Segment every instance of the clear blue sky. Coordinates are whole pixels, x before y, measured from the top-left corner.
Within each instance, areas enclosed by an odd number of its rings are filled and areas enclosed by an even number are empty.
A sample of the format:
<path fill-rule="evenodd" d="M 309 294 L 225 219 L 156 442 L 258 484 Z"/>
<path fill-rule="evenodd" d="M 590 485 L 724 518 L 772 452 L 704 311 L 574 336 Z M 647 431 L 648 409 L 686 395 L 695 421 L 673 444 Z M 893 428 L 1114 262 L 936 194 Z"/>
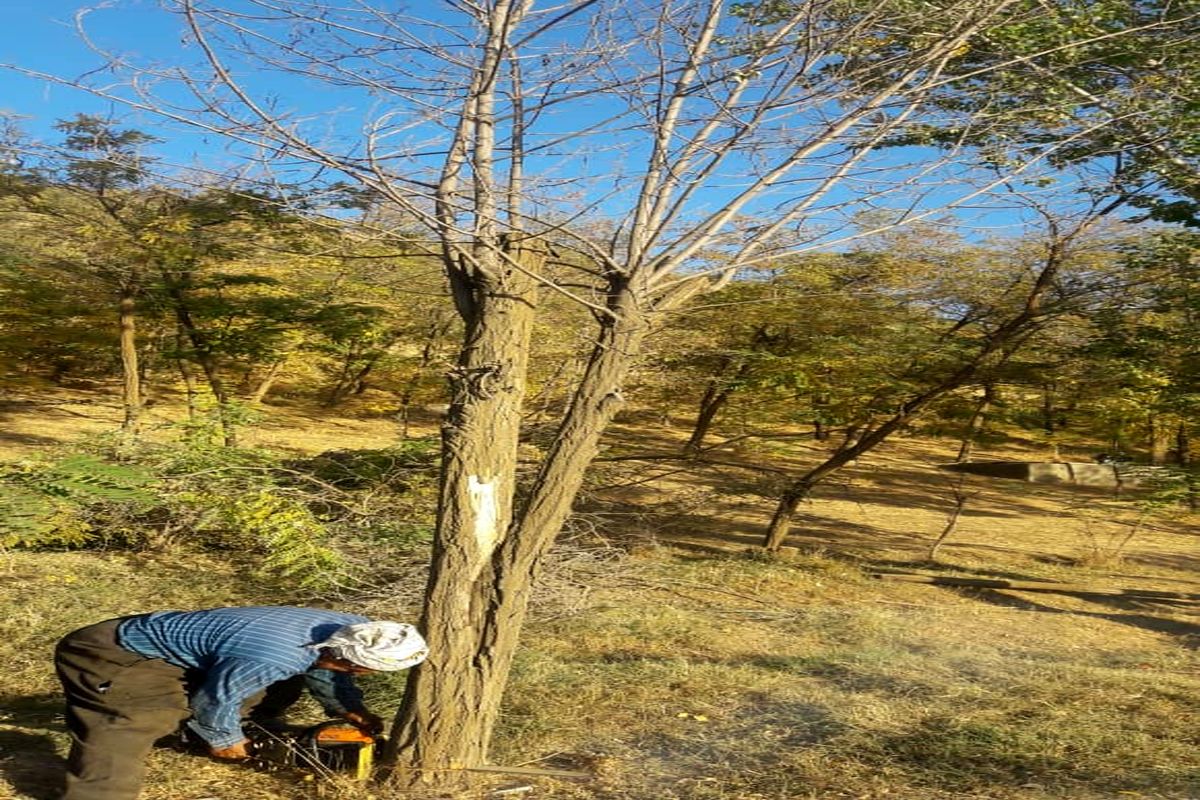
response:
<path fill-rule="evenodd" d="M 123 125 L 159 135 L 164 141 L 155 150 L 173 164 L 184 166 L 202 162 L 217 169 L 229 163 L 222 153 L 226 144 L 184 126 L 166 126 L 161 118 L 145 114 L 76 89 L 27 77 L 11 70 L 0 70 L 0 110 L 20 116 L 19 126 L 36 140 L 55 141 L 61 136 L 52 127 L 56 120 L 73 117 L 77 113 L 110 115 L 121 120 Z M 0 25 L 0 62 L 73 80 L 103 65 L 103 59 L 89 48 L 76 31 L 75 15 L 80 9 L 102 5 L 99 0 L 0 0 L 5 25 Z M 181 51 L 180 25 L 172 15 L 164 13 L 153 0 L 123 0 L 118 7 L 97 8 L 85 16 L 88 34 L 99 47 L 111 47 L 141 63 L 157 60 L 176 62 Z"/>
<path fill-rule="evenodd" d="M 0 26 L 0 61 L 66 77 L 75 77 L 95 68 L 101 61 L 78 37 L 74 25 L 75 12 L 89 4 L 80 0 L 1 0 L 4 24 Z M 97 113 L 110 110 L 109 104 L 67 87 L 49 85 L 8 71 L 0 73 L 0 109 L 32 118 L 25 124 L 31 129 L 43 130 L 55 120 L 82 111 Z M 111 45 L 117 38 L 127 51 L 133 42 L 143 56 L 164 52 L 163 44 L 177 47 L 178 39 L 152 2 L 144 2 L 127 9 L 115 10 L 102 9 L 88 15 L 89 27 L 93 28 L 101 45 Z M 119 37 L 110 35 L 119 31 Z"/>
<path fill-rule="evenodd" d="M 165 126 L 161 118 L 142 114 L 66 86 L 49 84 L 6 70 L 0 72 L 0 109 L 25 117 L 19 124 L 33 137 L 55 142 L 59 135 L 51 129 L 54 121 L 81 113 L 110 114 L 121 119 L 124 125 L 160 135 L 165 141 L 155 151 L 176 166 L 200 165 L 219 172 L 235 163 L 235 158 L 225 152 L 228 145 L 218 136 L 209 136 L 182 125 Z M 0 0 L 5 25 L 0 26 L 0 61 L 71 79 L 97 69 L 103 61 L 80 40 L 73 21 L 76 13 L 89 0 Z M 194 47 L 186 47 L 181 38 L 180 19 L 162 10 L 154 0 L 123 0 L 114 8 L 99 8 L 86 15 L 88 32 L 101 47 L 114 47 L 140 64 L 155 62 L 178 64 L 180 60 L 193 60 L 198 54 Z M 338 112 L 329 117 L 343 134 L 355 134 L 370 103 L 349 89 L 314 88 L 310 83 L 303 92 L 284 99 Z M 286 95 L 289 80 L 276 73 L 242 75 L 256 89 Z"/>

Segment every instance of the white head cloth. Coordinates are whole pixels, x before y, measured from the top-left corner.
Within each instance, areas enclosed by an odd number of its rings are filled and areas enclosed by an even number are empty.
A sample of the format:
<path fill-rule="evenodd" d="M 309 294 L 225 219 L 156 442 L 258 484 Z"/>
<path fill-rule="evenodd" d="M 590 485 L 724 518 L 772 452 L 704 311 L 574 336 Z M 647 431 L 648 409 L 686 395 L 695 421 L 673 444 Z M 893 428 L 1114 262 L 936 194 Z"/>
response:
<path fill-rule="evenodd" d="M 415 627 L 409 624 L 386 621 L 375 621 L 345 625 L 338 629 L 326 640 L 312 645 L 318 648 L 328 648 L 335 657 L 342 658 L 369 669 L 381 671 L 398 671 L 417 665 L 427 658 L 428 652 L 426 643 Z"/>

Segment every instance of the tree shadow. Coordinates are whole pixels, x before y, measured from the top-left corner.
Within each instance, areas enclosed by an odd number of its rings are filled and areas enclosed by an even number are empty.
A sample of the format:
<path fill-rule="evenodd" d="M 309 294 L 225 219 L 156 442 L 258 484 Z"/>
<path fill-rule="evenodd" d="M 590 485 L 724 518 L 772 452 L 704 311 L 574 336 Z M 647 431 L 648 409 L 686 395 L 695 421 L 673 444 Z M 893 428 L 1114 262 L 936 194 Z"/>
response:
<path fill-rule="evenodd" d="M 65 772 L 65 759 L 59 755 L 54 737 L 44 733 L 36 733 L 4 727 L 0 728 L 0 773 L 18 795 L 38 800 L 52 800 L 58 797 L 63 787 Z"/>
<path fill-rule="evenodd" d="M 63 440 L 58 438 L 36 434 L 8 432 L 0 431 L 0 442 L 6 442 L 12 444 L 39 446 L 44 446 L 61 444 Z"/>
<path fill-rule="evenodd" d="M 869 559 L 852 559 L 859 565 L 869 570 L 884 573 L 899 573 L 910 572 L 914 569 L 919 569 L 925 572 L 943 572 L 952 577 L 972 576 L 985 579 L 1054 583 L 1042 577 L 1028 575 L 1023 573 L 996 569 L 973 567 L 949 562 L 917 560 L 910 561 L 890 559 L 867 558 Z"/>
<path fill-rule="evenodd" d="M 1158 633 L 1162 633 L 1178 638 L 1180 646 L 1194 650 L 1200 649 L 1200 624 L 1141 613 L 1114 613 L 1063 609 L 1039 603 L 998 590 L 990 589 L 967 589 L 960 592 L 974 598 L 996 606 L 1043 613 L 1064 614 L 1105 620 Z M 1125 611 L 1141 611 L 1162 606 L 1153 601 L 1098 597 L 1084 597 L 1085 600 Z"/>
<path fill-rule="evenodd" d="M 1164 568 L 1200 574 L 1200 556 L 1196 556 L 1180 554 L 1152 553 L 1130 553 L 1125 556 L 1124 561 L 1145 566 Z"/>

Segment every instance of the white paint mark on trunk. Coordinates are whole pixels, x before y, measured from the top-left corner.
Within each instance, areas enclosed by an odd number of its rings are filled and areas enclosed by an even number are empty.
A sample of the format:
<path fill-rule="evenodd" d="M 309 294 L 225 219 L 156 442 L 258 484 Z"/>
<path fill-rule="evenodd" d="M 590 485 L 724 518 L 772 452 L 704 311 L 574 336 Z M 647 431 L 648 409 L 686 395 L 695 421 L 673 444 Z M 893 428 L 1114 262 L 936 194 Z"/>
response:
<path fill-rule="evenodd" d="M 498 524 L 499 511 L 494 482 L 480 480 L 476 475 L 468 475 L 469 502 L 474 516 L 474 535 L 482 557 L 490 556 L 499 537 Z"/>

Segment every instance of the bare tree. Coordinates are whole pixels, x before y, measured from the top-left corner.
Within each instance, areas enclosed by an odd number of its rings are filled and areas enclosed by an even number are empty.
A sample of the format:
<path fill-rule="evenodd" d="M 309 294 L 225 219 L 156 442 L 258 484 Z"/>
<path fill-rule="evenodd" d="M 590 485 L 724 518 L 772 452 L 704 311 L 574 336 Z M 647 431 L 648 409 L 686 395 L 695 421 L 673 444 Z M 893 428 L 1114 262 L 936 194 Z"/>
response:
<path fill-rule="evenodd" d="M 450 380 L 453 398 L 444 430 L 440 511 L 423 622 L 432 655 L 411 677 L 394 729 L 392 752 L 407 779 L 441 783 L 484 761 L 534 579 L 569 511 L 605 427 L 625 402 L 621 388 L 657 316 L 729 281 L 739 270 L 790 252 L 828 246 L 977 202 L 1004 179 L 957 185 L 959 149 L 914 152 L 883 147 L 925 112 L 938 89 L 964 78 L 954 64 L 989 26 L 1043 13 L 1039 4 L 1000 0 L 953 0 L 918 9 L 904 2 L 849 4 L 819 0 L 732 6 L 722 0 L 572 0 L 543 6 L 533 0 L 446 0 L 417 17 L 363 0 L 335 4 L 319 0 L 163 0 L 179 16 L 200 63 L 177 67 L 136 67 L 108 52 L 111 71 L 134 76 L 123 88 L 105 73 L 88 90 L 228 138 L 260 159 L 314 165 L 319 173 L 358 183 L 426 233 L 428 253 L 441 261 L 466 332 Z M 535 478 L 517 494 L 516 452 L 532 326 L 542 291 L 569 295 L 595 319 L 592 353 Z M 916 46 L 884 46 L 893 23 L 924 30 Z M 319 114 L 317 92 L 300 93 L 314 81 L 335 89 L 338 107 Z M 1026 170 L 1064 142 L 1031 149 L 1004 177 Z M 962 114 L 963 135 L 987 118 Z M 265 91 L 258 76 L 271 71 L 280 81 Z M 864 209 L 877 222 L 860 226 Z"/>

